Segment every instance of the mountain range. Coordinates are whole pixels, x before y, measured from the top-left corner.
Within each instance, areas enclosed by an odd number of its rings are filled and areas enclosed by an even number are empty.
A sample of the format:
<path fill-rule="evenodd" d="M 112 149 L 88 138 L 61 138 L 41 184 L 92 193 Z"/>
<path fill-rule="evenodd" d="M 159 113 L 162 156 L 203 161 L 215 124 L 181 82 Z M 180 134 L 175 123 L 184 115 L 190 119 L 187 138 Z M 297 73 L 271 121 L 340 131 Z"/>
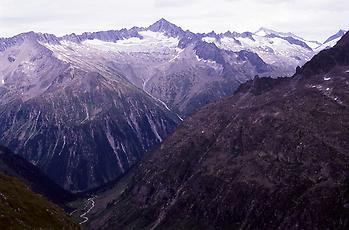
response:
<path fill-rule="evenodd" d="M 96 193 L 96 208 L 90 213 L 88 227 L 92 229 L 348 229 L 349 223 L 349 89 L 349 32 L 332 48 L 321 51 L 289 78 L 280 78 L 256 77 L 241 85 L 233 95 L 206 106 L 185 119 L 171 135 L 157 148 L 146 156 L 130 175 L 108 190 Z"/>
<path fill-rule="evenodd" d="M 342 33 L 333 36 L 323 44 L 303 39 L 291 33 L 282 33 L 263 28 L 256 32 L 196 33 L 186 31 L 163 19 L 146 28 L 136 27 L 128 29 L 84 33 L 80 35 L 72 34 L 60 37 L 50 34 L 30 32 L 17 35 L 12 38 L 0 38 L 0 144 L 4 145 L 38 167 L 56 183 L 68 190 L 76 192 L 92 189 L 119 178 L 137 163 L 145 153 L 161 143 L 177 126 L 181 120 L 207 104 L 234 93 L 240 85 L 256 76 L 292 76 L 297 66 L 301 66 L 322 49 L 326 49 L 339 39 Z"/>

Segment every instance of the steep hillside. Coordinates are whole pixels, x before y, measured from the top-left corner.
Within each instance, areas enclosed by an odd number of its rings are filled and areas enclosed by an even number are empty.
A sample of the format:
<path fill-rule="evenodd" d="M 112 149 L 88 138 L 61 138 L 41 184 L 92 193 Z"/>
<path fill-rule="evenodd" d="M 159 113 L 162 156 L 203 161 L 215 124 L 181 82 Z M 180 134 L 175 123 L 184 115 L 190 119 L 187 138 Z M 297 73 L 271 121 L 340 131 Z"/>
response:
<path fill-rule="evenodd" d="M 89 226 L 93 229 L 334 229 L 348 229 L 349 225 L 349 89 L 349 34 L 346 34 L 333 49 L 323 51 L 304 66 L 291 78 L 277 79 L 257 78 L 242 85 L 233 96 L 205 107 L 187 119 L 153 152 L 135 169 L 134 174 L 118 192 L 99 194 L 100 202 L 108 198 L 103 207 L 90 214 Z"/>
<path fill-rule="evenodd" d="M 43 197 L 33 193 L 27 186 L 13 177 L 7 176 L 0 172 L 0 229 L 14 229 L 12 230 L 30 229 L 80 229 L 79 225 L 73 222 L 60 208 L 46 200 Z"/>

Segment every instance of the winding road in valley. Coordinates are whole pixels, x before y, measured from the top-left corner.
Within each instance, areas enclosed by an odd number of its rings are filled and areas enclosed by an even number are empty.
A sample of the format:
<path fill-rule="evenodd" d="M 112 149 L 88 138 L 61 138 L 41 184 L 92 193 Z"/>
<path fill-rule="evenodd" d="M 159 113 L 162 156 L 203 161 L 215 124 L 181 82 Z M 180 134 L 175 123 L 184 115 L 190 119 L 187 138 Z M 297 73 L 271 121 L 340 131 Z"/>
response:
<path fill-rule="evenodd" d="M 80 215 L 80 219 L 81 218 L 84 220 L 79 223 L 81 225 L 85 223 L 89 220 L 89 218 L 85 216 L 95 207 L 95 201 L 93 200 L 97 197 L 95 196 L 90 198 L 89 197 L 88 202 L 85 207 L 84 210 L 87 210 L 84 213 Z M 89 209 L 86 208 L 90 205 L 89 204 L 91 205 Z"/>

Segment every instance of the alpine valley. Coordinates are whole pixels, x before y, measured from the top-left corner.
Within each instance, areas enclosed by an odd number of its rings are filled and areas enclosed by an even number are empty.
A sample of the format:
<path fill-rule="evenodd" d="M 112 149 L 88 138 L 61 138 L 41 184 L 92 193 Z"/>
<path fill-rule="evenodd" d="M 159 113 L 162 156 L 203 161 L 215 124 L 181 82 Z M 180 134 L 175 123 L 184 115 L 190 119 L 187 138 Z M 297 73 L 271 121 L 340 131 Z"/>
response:
<path fill-rule="evenodd" d="M 240 229 L 349 229 L 349 33 L 342 30 L 322 42 L 308 40 L 291 33 L 279 32 L 263 27 L 254 32 L 193 33 L 165 20 L 161 19 L 148 27 L 70 34 L 59 37 L 52 34 L 29 32 L 0 40 L 0 229 L 171 229 L 175 230 L 198 229 L 219 230 Z"/>
<path fill-rule="evenodd" d="M 115 185 L 95 193 L 95 207 L 89 214 L 88 227 L 92 229 L 163 229 L 170 230 L 203 229 L 218 230 L 251 229 L 294 229 L 298 230 L 331 229 L 343 230 L 349 228 L 349 70 L 349 32 L 334 47 L 320 52 L 289 78 L 279 78 L 257 77 L 241 85 L 233 95 L 212 103 L 196 112 L 183 121 L 173 133 L 157 148 L 145 156 L 141 163 Z"/>
<path fill-rule="evenodd" d="M 140 160 L 145 153 L 159 145 L 184 119 L 200 108 L 221 98 L 232 95 L 242 84 L 258 76 L 293 76 L 297 66 L 302 66 L 321 50 L 331 48 L 346 31 L 341 31 L 323 43 L 304 39 L 291 33 L 283 33 L 264 28 L 255 32 L 197 33 L 186 31 L 162 18 L 147 28 L 136 27 L 126 29 L 84 33 L 80 35 L 71 34 L 60 37 L 50 34 L 30 32 L 20 34 L 13 37 L 0 39 L 0 144 L 7 147 L 40 169 L 56 184 L 71 192 L 80 192 L 99 187 L 122 177 Z"/>

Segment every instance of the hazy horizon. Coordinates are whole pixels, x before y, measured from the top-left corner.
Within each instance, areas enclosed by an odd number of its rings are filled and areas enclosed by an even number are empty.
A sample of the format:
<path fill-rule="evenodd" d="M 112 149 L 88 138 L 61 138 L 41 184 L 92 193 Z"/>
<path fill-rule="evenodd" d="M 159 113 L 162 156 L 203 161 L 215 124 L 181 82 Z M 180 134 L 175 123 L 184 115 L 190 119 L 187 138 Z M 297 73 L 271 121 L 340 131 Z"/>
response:
<path fill-rule="evenodd" d="M 349 2 L 345 0 L 309 0 L 305 1 L 297 0 L 266 0 L 262 1 L 254 0 L 218 0 L 214 1 L 204 0 L 151 0 L 139 2 L 135 0 L 121 1 L 104 0 L 100 1 L 64 0 L 53 2 L 45 0 L 38 0 L 34 2 L 28 2 L 24 0 L 3 0 L 0 4 L 0 37 L 10 37 L 20 33 L 31 31 L 46 33 L 52 33 L 58 36 L 73 33 L 91 32 L 105 30 L 116 30 L 135 26 L 146 27 L 160 19 L 164 18 L 185 30 L 189 30 L 196 33 L 202 33 L 214 31 L 218 33 L 229 31 L 243 32 L 247 31 L 254 32 L 261 27 L 265 27 L 282 32 L 290 32 L 309 40 L 323 41 L 341 29 L 348 30 L 349 23 L 345 16 L 349 14 Z"/>

